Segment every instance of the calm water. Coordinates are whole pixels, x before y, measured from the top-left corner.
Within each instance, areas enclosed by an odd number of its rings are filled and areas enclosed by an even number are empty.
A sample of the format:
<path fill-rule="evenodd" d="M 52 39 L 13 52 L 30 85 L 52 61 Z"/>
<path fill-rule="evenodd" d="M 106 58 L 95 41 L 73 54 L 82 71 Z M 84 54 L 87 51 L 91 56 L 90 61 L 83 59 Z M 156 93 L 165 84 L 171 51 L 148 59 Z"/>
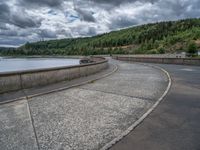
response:
<path fill-rule="evenodd" d="M 5 72 L 17 71 L 26 70 L 31 70 L 45 68 L 57 67 L 64 66 L 78 65 L 79 64 L 79 60 L 77 59 L 73 59 L 55 58 L 4 58 L 0 57 L 0 73 Z"/>

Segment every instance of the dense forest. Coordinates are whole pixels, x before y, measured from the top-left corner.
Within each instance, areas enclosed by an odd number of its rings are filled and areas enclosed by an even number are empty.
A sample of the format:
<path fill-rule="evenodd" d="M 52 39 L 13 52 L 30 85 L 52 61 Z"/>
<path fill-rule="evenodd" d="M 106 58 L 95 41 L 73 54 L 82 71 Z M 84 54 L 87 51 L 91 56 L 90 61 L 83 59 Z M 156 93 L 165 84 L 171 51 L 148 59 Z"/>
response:
<path fill-rule="evenodd" d="M 16 49 L 17 48 L 7 47 L 0 47 L 0 53 L 3 53 L 5 51 L 6 54 L 7 52 L 8 51 L 15 51 Z"/>
<path fill-rule="evenodd" d="M 188 51 L 194 53 L 196 49 L 200 47 L 200 19 L 185 19 L 187 20 L 172 21 L 155 23 L 138 26 L 111 32 L 99 35 L 93 37 L 75 38 L 57 40 L 43 41 L 32 43 L 28 43 L 16 49 L 6 50 L 0 50 L 0 55 L 84 55 L 107 54 L 148 54 L 169 53 L 173 53 L 179 51 Z"/>

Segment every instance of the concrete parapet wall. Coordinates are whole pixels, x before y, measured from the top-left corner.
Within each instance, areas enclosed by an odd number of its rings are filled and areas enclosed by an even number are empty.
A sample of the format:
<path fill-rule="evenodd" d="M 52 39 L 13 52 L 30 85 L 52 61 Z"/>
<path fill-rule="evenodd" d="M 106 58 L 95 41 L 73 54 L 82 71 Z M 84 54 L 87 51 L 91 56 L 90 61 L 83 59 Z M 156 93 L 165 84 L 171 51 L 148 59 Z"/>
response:
<path fill-rule="evenodd" d="M 18 75 L 10 75 L 6 76 L 1 76 L 0 79 L 0 90 L 1 94 L 3 92 L 9 91 L 13 91 L 16 90 L 21 89 L 22 85 L 21 87 L 20 76 Z"/>
<path fill-rule="evenodd" d="M 129 56 L 134 57 L 145 58 L 143 57 L 147 58 L 145 57 L 152 58 L 186 58 L 186 53 L 183 52 L 182 54 L 141 54 L 129 55 Z M 128 56 L 126 55 L 119 55 L 122 56 Z"/>
<path fill-rule="evenodd" d="M 171 64 L 186 65 L 193 65 L 200 66 L 200 59 L 196 58 L 157 58 L 145 57 L 141 57 L 125 56 L 115 56 L 117 55 L 113 56 L 113 60 L 114 59 L 125 61 L 131 61 L 140 62 L 155 63 L 160 63 Z"/>
<path fill-rule="evenodd" d="M 2 93 L 24 89 L 40 86 L 46 85 L 54 83 L 73 79 L 94 74 L 108 67 L 108 60 L 102 57 L 92 57 L 94 58 L 90 58 L 94 61 L 93 63 L 77 65 L 73 66 L 60 67 L 44 69 L 31 70 L 14 72 L 6 73 L 0 73 L 0 93 Z"/>

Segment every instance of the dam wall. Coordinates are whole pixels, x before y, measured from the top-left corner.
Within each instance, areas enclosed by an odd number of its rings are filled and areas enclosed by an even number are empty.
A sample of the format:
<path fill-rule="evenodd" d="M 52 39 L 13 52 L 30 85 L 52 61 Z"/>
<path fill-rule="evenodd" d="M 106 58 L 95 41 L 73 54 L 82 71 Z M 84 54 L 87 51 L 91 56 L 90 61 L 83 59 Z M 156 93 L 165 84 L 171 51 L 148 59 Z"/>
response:
<path fill-rule="evenodd" d="M 108 68 L 108 60 L 102 57 L 92 57 L 90 58 L 92 63 L 83 64 L 71 66 L 62 67 L 58 67 L 43 69 L 39 69 L 22 71 L 8 72 L 0 73 L 0 93 L 4 93 L 14 91 L 41 86 L 42 86 L 63 81 L 71 80 L 73 79 L 82 77 L 97 73 L 104 69 Z"/>
<path fill-rule="evenodd" d="M 200 66 L 200 59 L 198 58 L 159 58 L 153 57 L 155 58 L 151 57 L 140 57 L 124 55 L 120 56 L 121 55 L 115 55 L 111 57 L 114 59 L 124 61 L 133 61 L 137 62 L 154 63 L 159 63 L 168 64 L 185 65 L 191 65 Z"/>

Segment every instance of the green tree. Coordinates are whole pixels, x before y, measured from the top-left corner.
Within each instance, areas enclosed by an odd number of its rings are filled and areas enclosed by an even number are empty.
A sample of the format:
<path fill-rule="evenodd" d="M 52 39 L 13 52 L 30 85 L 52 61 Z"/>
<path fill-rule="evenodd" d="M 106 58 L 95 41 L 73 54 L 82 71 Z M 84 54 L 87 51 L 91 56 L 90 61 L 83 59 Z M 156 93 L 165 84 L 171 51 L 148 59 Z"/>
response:
<path fill-rule="evenodd" d="M 164 54 L 165 53 L 165 49 L 163 47 L 159 47 L 161 48 L 158 48 L 158 53 L 160 54 Z"/>
<path fill-rule="evenodd" d="M 195 43 L 194 42 L 190 42 L 188 45 L 188 53 L 193 54 L 197 53 L 197 47 Z"/>

